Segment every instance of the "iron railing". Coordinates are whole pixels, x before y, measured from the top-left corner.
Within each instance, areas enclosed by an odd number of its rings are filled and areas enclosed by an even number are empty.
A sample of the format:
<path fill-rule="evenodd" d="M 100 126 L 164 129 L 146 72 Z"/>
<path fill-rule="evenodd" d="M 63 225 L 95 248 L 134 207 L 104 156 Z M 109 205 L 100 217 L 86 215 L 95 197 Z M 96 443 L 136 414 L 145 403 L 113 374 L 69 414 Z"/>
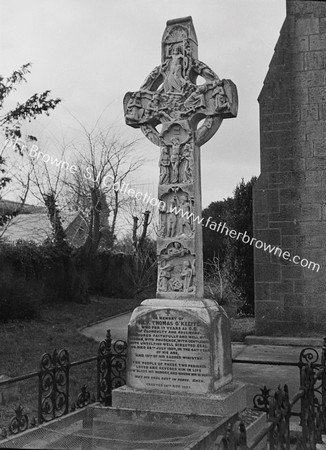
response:
<path fill-rule="evenodd" d="M 290 401 L 288 385 L 280 386 L 274 391 L 264 386 L 258 394 L 254 396 L 253 403 L 254 408 L 267 413 L 267 422 L 252 442 L 248 445 L 245 424 L 241 420 L 229 425 L 224 435 L 218 437 L 215 443 L 215 448 L 221 450 L 253 450 L 264 440 L 268 441 L 270 450 L 290 450 L 291 441 L 290 428 L 291 418 L 296 416 L 300 417 L 301 434 L 297 437 L 296 450 L 316 450 L 316 444 L 322 442 L 322 434 L 326 432 L 326 337 L 320 355 L 317 350 L 310 347 L 302 350 L 297 363 L 286 362 L 233 359 L 233 363 L 274 365 L 298 367 L 300 374 L 300 388 Z M 67 350 L 55 351 L 51 354 L 47 353 L 42 356 L 39 371 L 0 382 L 0 387 L 8 385 L 31 378 L 38 377 L 38 420 L 33 418 L 30 422 L 21 405 L 15 407 L 15 416 L 11 419 L 8 429 L 3 429 L 1 436 L 5 438 L 9 434 L 17 434 L 31 427 L 60 417 L 77 408 L 83 408 L 95 400 L 88 391 L 85 384 L 81 387 L 81 391 L 75 402 L 70 403 L 70 371 L 72 367 L 96 361 L 97 365 L 97 400 L 107 407 L 112 405 L 112 390 L 125 384 L 126 354 L 127 343 L 123 341 L 116 341 L 113 346 L 109 329 L 106 338 L 100 343 L 97 355 L 80 361 L 70 362 Z M 293 407 L 300 404 L 300 412 L 295 412 Z"/>
<path fill-rule="evenodd" d="M 248 446 L 245 425 L 240 421 L 229 425 L 224 435 L 217 438 L 215 447 L 219 450 L 252 450 L 258 447 L 264 439 L 268 441 L 269 450 L 290 450 L 291 446 L 290 421 L 293 416 L 300 416 L 301 433 L 297 435 L 294 443 L 296 450 L 316 450 L 318 444 L 322 443 L 322 435 L 326 433 L 326 337 L 324 341 L 320 357 L 318 351 L 311 347 L 301 350 L 298 363 L 290 363 L 271 361 L 239 360 L 233 359 L 234 363 L 277 365 L 297 366 L 300 371 L 300 388 L 290 401 L 287 385 L 279 386 L 275 392 L 264 386 L 259 394 L 255 395 L 253 401 L 253 407 L 267 413 L 267 423 L 252 441 Z M 293 411 L 294 406 L 300 402 L 300 413 Z"/>
<path fill-rule="evenodd" d="M 100 343 L 97 355 L 71 363 L 68 351 L 64 349 L 59 351 L 55 350 L 51 353 L 44 353 L 41 358 L 39 370 L 25 375 L 16 377 L 0 382 L 0 387 L 6 387 L 25 380 L 38 378 L 38 394 L 37 421 L 34 416 L 31 421 L 20 404 L 15 407 L 15 416 L 9 421 L 9 425 L 0 430 L 0 437 L 5 438 L 9 435 L 15 435 L 37 425 L 59 418 L 78 408 L 82 408 L 96 401 L 95 396 L 90 394 L 85 384 L 81 385 L 81 390 L 75 401 L 71 402 L 70 385 L 71 368 L 93 362 L 97 362 L 97 400 L 105 406 L 110 406 L 112 402 L 112 389 L 125 385 L 126 351 L 127 345 L 125 341 L 119 340 L 112 344 L 110 330 L 108 330 L 105 340 Z"/>

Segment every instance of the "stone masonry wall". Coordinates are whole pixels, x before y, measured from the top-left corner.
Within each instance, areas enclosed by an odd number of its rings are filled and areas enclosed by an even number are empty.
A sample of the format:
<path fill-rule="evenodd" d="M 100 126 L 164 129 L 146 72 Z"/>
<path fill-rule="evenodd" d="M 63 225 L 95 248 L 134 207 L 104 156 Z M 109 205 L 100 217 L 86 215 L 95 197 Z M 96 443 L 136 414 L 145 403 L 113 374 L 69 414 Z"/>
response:
<path fill-rule="evenodd" d="M 309 269 L 259 249 L 255 249 L 255 300 L 257 333 L 261 335 L 311 335 L 315 332 L 325 332 L 326 326 L 326 100 L 326 1 L 287 0 L 287 15 L 259 98 L 261 143 L 261 173 L 254 190 L 254 232 L 256 238 L 289 252 L 292 258 L 296 255 L 303 259 L 302 264 L 307 265 L 306 260 L 318 263 L 321 268 Z"/>

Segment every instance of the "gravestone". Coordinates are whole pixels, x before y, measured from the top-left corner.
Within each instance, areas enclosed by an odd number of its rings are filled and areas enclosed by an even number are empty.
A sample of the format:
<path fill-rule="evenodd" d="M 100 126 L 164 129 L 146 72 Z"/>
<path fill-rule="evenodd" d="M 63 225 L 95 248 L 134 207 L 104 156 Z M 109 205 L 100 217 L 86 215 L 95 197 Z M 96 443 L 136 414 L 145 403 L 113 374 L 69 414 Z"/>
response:
<path fill-rule="evenodd" d="M 160 147 L 158 197 L 160 204 L 157 246 L 158 267 L 157 298 L 146 300 L 133 312 L 128 329 L 127 382 L 126 386 L 113 391 L 113 406 L 163 412 L 231 415 L 245 407 L 245 393 L 244 384 L 232 382 L 232 364 L 229 322 L 224 310 L 212 300 L 204 299 L 202 240 L 201 210 L 200 147 L 216 133 L 224 118 L 231 118 L 237 116 L 237 90 L 232 81 L 220 78 L 206 64 L 198 60 L 198 47 L 196 34 L 190 17 L 168 21 L 162 40 L 162 63 L 153 69 L 137 92 L 128 92 L 124 98 L 124 108 L 126 123 L 132 127 L 139 128 L 153 144 Z M 203 84 L 196 85 L 197 79 Z"/>
<path fill-rule="evenodd" d="M 254 232 L 256 238 L 272 246 L 279 247 L 284 252 L 280 257 L 280 250 L 271 253 L 255 249 L 255 294 L 256 332 L 261 335 L 274 335 L 311 336 L 315 333 L 325 333 L 326 309 L 325 295 L 326 219 L 326 109 L 325 105 L 326 95 L 326 1 L 287 0 L 287 14 L 259 98 L 261 138 L 261 173 L 254 189 Z"/>

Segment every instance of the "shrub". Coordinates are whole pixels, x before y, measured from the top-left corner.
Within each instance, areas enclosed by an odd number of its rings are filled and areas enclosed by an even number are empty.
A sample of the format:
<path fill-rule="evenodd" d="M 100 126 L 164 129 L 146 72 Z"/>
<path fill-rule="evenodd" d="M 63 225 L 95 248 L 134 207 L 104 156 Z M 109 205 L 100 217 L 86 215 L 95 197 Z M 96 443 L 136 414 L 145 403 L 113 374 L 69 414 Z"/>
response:
<path fill-rule="evenodd" d="M 65 273 L 65 262 L 67 258 L 67 254 L 59 248 L 51 243 L 47 243 L 40 245 L 33 242 L 21 241 L 15 243 L 1 242 L 0 245 L 0 322 L 7 322 L 11 320 L 23 320 L 30 319 L 36 316 L 41 303 L 52 301 L 56 302 L 66 300 L 64 279 Z"/>
<path fill-rule="evenodd" d="M 207 260 L 204 265 L 204 294 L 206 298 L 210 298 L 216 300 L 218 304 L 224 307 L 227 311 L 230 318 L 235 316 L 239 307 L 242 303 L 241 296 L 239 290 L 233 286 L 226 271 L 225 267 L 222 266 L 218 257 L 214 255 L 213 260 Z"/>
<path fill-rule="evenodd" d="M 244 314 L 254 314 L 254 275 L 253 252 L 253 246 L 243 243 L 241 239 L 233 239 L 229 236 L 208 227 L 203 227 L 203 236 L 204 260 L 206 262 L 212 261 L 216 254 L 219 255 L 219 262 L 221 270 L 230 283 L 233 289 L 239 296 L 242 306 L 238 309 Z M 251 237 L 253 236 L 252 213 L 252 190 L 257 177 L 253 177 L 250 181 L 246 183 L 242 180 L 235 188 L 233 197 L 211 203 L 203 212 L 204 221 L 210 218 L 217 223 L 224 223 L 230 231 L 232 229 L 243 234 L 245 232 Z"/>
<path fill-rule="evenodd" d="M 29 320 L 37 317 L 41 302 L 41 289 L 39 283 L 28 281 L 22 277 L 16 277 L 8 271 L 6 271 L 0 274 L 0 322 L 4 322 L 25 320 Z"/>

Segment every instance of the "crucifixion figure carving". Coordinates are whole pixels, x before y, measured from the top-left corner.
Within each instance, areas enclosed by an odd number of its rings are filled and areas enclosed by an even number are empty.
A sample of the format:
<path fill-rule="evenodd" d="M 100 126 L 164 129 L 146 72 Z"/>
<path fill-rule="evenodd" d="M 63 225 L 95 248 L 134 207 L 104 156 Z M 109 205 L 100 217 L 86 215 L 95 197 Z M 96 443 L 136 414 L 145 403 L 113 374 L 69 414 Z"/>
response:
<path fill-rule="evenodd" d="M 160 147 L 160 170 L 158 196 L 161 205 L 166 205 L 160 208 L 159 231 L 157 242 L 158 268 L 157 298 L 203 298 L 202 226 L 200 221 L 202 207 L 200 173 L 200 146 L 204 144 L 216 133 L 224 118 L 231 118 L 237 115 L 238 103 L 236 86 L 231 80 L 221 79 L 205 64 L 198 60 L 198 43 L 191 16 L 168 21 L 162 40 L 162 57 L 161 64 L 153 69 L 137 92 L 128 92 L 123 99 L 126 124 L 140 129 L 151 142 Z M 203 84 L 196 84 L 199 77 Z"/>

